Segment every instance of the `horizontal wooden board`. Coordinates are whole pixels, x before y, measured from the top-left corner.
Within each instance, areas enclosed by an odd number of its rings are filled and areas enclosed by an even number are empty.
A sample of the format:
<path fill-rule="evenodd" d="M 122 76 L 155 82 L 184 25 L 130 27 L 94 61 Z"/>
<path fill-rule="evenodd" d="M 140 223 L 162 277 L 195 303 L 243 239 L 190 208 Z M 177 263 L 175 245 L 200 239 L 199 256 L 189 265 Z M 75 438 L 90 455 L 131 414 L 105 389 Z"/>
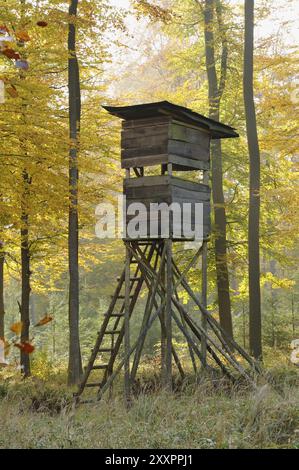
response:
<path fill-rule="evenodd" d="M 210 155 L 209 148 L 204 146 L 205 145 L 188 143 L 175 140 L 168 140 L 168 153 L 178 155 L 196 160 L 209 161 Z"/>
<path fill-rule="evenodd" d="M 174 176 L 170 176 L 170 181 L 169 181 L 173 186 L 188 189 L 194 191 L 201 191 L 205 192 L 210 193 L 211 190 L 210 190 L 209 186 L 204 184 L 191 181 L 182 179 Z"/>
<path fill-rule="evenodd" d="M 150 222 L 150 215 L 144 217 L 138 216 L 138 222 L 143 225 L 144 231 L 142 237 L 146 238 L 167 238 L 175 235 L 175 238 L 187 239 L 191 239 L 195 237 L 193 237 L 186 233 L 186 226 L 184 235 L 184 228 L 183 221 L 175 224 L 170 216 L 168 222 L 168 214 L 162 214 L 162 217 L 159 213 L 159 218 L 155 218 L 152 214 Z M 191 230 L 198 229 L 196 230 L 201 230 L 204 238 L 210 233 L 210 226 L 204 223 L 203 225 L 199 224 L 195 227 L 195 221 L 194 217 L 191 217 Z M 126 228 L 130 222 L 134 219 L 134 225 L 137 221 L 135 216 L 127 216 L 126 223 Z M 126 229 L 125 239 L 129 237 Z M 161 220 L 164 220 L 162 225 Z"/>
<path fill-rule="evenodd" d="M 204 184 L 187 180 L 173 176 L 167 175 L 150 175 L 152 176 L 147 176 L 135 178 L 128 178 L 124 179 L 124 187 L 133 187 L 148 186 L 163 185 L 167 185 L 171 184 L 173 186 L 185 188 L 191 190 L 198 191 L 202 191 L 210 193 L 210 189 L 209 186 Z"/>
<path fill-rule="evenodd" d="M 156 155 L 142 156 L 144 157 L 124 158 L 122 157 L 121 163 L 121 167 L 124 168 L 143 167 L 150 166 L 154 166 L 159 164 L 168 163 L 169 158 L 167 154 L 165 153 L 163 154 Z"/>
<path fill-rule="evenodd" d="M 194 203 L 209 202 L 210 200 L 208 193 L 202 192 L 195 192 L 177 191 L 173 190 L 172 193 L 171 200 L 175 202 L 184 203 L 189 203 L 187 202 Z"/>
<path fill-rule="evenodd" d="M 131 203 L 143 203 L 147 211 L 141 214 L 127 215 L 127 223 L 138 215 L 138 220 L 146 224 L 146 238 L 165 238 L 169 235 L 161 233 L 161 228 L 166 222 L 170 235 L 175 233 L 175 238 L 186 240 L 191 238 L 183 236 L 183 226 L 184 222 L 191 220 L 191 229 L 194 229 L 195 219 L 195 203 L 199 202 L 203 202 L 203 223 L 198 222 L 197 230 L 203 225 L 203 235 L 206 237 L 210 232 L 210 188 L 206 185 L 199 183 L 185 180 L 169 175 L 159 175 L 137 178 L 129 178 L 124 180 L 124 193 L 126 196 L 126 207 L 128 208 Z M 172 203 L 178 203 L 180 207 L 179 216 L 179 220 L 173 220 L 171 211 L 168 205 Z M 167 207 L 159 207 L 159 211 L 153 210 L 152 203 L 166 203 Z M 158 231 L 154 235 L 150 233 L 150 221 L 157 226 Z M 190 205 L 183 208 L 183 203 L 189 203 Z"/>
<path fill-rule="evenodd" d="M 161 136 L 163 135 L 168 138 L 169 136 L 169 124 L 167 123 L 163 123 L 159 125 L 137 126 L 139 127 L 129 128 L 123 129 L 121 133 L 122 140 L 125 144 L 126 139 L 141 138 L 145 138 L 155 136 Z"/>
<path fill-rule="evenodd" d="M 168 138 L 167 134 L 163 133 L 152 136 L 132 137 L 122 136 L 121 143 L 121 147 L 123 150 L 128 149 L 136 149 L 151 148 L 155 146 L 163 146 L 163 148 L 167 149 L 168 142 Z"/>
<path fill-rule="evenodd" d="M 158 199 L 168 201 L 170 201 L 171 196 L 170 192 L 170 188 L 166 186 L 155 186 L 154 192 L 152 187 L 133 188 L 127 187 L 124 191 L 124 195 L 128 198 L 134 199 L 138 200 L 143 201 L 144 199 L 151 198 L 156 201 Z"/>
<path fill-rule="evenodd" d="M 147 147 L 136 148 L 124 149 L 121 150 L 121 157 L 122 159 L 131 158 L 138 158 L 139 156 L 138 165 L 136 166 L 146 166 L 142 157 L 148 156 L 151 155 L 158 155 L 167 153 L 168 141 L 167 143 L 167 140 L 165 144 L 158 143 L 157 145 L 154 145 Z"/>
<path fill-rule="evenodd" d="M 121 159 L 132 158 L 140 158 L 137 166 L 146 166 L 142 157 L 153 155 L 167 154 L 171 154 L 180 156 L 185 158 L 189 158 L 195 160 L 199 160 L 208 162 L 210 157 L 208 149 L 201 148 L 201 146 L 197 144 L 191 144 L 178 141 L 161 139 L 151 140 L 148 146 L 141 146 L 137 148 L 122 148 L 121 153 Z M 185 164 L 188 165 L 187 161 Z"/>
<path fill-rule="evenodd" d="M 178 124 L 172 122 L 170 126 L 170 131 L 169 135 L 170 139 L 196 144 L 198 144 L 205 148 L 209 149 L 210 141 L 210 135 L 202 130 L 192 128 L 187 126 L 183 124 Z"/>
<path fill-rule="evenodd" d="M 210 168 L 210 160 L 206 161 L 201 160 L 197 160 L 185 157 L 172 154 L 168 154 L 168 161 L 169 163 L 173 163 L 173 170 L 183 171 L 202 170 L 209 170 Z"/>
<path fill-rule="evenodd" d="M 167 175 L 153 175 L 151 176 L 147 176 L 136 178 L 128 178 L 124 179 L 124 187 L 134 187 L 149 186 L 151 187 L 157 185 L 167 185 L 170 183 L 170 179 L 171 177 Z"/>
<path fill-rule="evenodd" d="M 204 170 L 210 170 L 210 161 L 201 161 L 175 155 L 169 154 L 163 153 L 165 154 L 142 156 L 143 157 L 126 158 L 122 158 L 121 162 L 121 166 L 123 169 L 126 168 L 154 166 L 157 165 L 162 164 L 173 163 L 173 170 L 181 171 Z"/>

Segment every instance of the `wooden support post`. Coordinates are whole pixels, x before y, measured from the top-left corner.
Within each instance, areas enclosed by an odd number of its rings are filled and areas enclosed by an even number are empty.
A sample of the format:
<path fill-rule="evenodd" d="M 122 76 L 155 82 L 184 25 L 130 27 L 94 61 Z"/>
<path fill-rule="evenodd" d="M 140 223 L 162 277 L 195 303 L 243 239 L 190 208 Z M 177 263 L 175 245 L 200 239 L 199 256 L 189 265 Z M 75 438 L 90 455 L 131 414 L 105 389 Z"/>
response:
<path fill-rule="evenodd" d="M 166 385 L 166 331 L 166 320 L 165 322 L 166 317 L 165 313 L 166 309 L 165 304 L 160 315 L 161 320 L 160 325 L 161 323 L 161 380 L 162 384 Z M 166 283 L 166 267 L 165 264 L 161 273 L 161 283 L 164 287 L 165 289 Z M 165 242 L 163 242 L 163 248 L 165 248 Z M 161 297 L 161 302 L 163 301 L 163 297 Z"/>
<path fill-rule="evenodd" d="M 204 308 L 207 308 L 207 252 L 208 254 L 207 247 L 207 241 L 204 240 L 202 250 L 202 273 L 201 298 L 202 296 L 201 302 Z M 203 360 L 202 364 L 204 368 L 206 367 L 207 349 L 207 344 L 206 337 L 202 337 L 201 346 L 201 351 Z M 202 327 L 204 331 L 207 331 L 207 316 L 203 314 L 202 317 Z"/>
<path fill-rule="evenodd" d="M 124 323 L 124 353 L 125 357 L 124 370 L 125 381 L 124 385 L 125 389 L 125 397 L 126 405 L 129 406 L 131 399 L 131 390 L 130 367 L 130 253 L 128 248 L 126 245 L 125 277 L 125 300 Z"/>
<path fill-rule="evenodd" d="M 173 292 L 172 277 L 172 240 L 168 239 L 165 243 L 167 244 L 166 249 L 166 300 L 165 315 L 166 337 L 166 344 L 165 367 L 165 385 L 168 390 L 172 391 L 172 312 L 171 305 Z"/>
<path fill-rule="evenodd" d="M 187 338 L 189 352 L 193 368 L 193 369 L 196 375 L 197 373 L 197 368 L 195 359 L 193 351 L 192 346 L 188 339 Z M 173 274 L 173 282 L 174 290 L 174 294 L 178 302 L 180 302 L 178 292 L 175 286 L 176 286 L 175 278 Z M 183 316 L 180 311 L 181 319 L 182 323 L 185 328 L 187 328 L 185 320 Z"/>

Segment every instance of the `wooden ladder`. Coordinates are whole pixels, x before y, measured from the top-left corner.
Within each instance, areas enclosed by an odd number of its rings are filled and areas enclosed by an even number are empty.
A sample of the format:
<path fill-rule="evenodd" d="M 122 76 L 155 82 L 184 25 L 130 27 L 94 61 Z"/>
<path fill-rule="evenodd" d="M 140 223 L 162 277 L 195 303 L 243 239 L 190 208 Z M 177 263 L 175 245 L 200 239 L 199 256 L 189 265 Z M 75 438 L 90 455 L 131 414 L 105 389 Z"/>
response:
<path fill-rule="evenodd" d="M 104 315 L 104 320 L 98 333 L 94 348 L 93 348 L 87 365 L 84 369 L 83 377 L 75 395 L 77 400 L 81 403 L 86 403 L 94 401 L 92 400 L 81 400 L 80 398 L 86 388 L 96 388 L 98 395 L 110 376 L 113 372 L 113 366 L 124 337 L 124 321 L 125 299 L 124 291 L 125 285 L 125 268 L 118 279 L 118 283 L 107 312 Z M 131 317 L 144 281 L 137 261 L 132 255 L 130 261 L 130 265 L 136 265 L 134 274 L 130 279 L 130 302 L 129 313 Z M 150 242 L 144 244 L 143 254 L 150 263 L 155 250 L 155 244 Z M 103 371 L 98 381 L 90 381 L 90 376 L 93 370 Z M 110 345 L 105 345 L 107 337 L 110 339 Z"/>

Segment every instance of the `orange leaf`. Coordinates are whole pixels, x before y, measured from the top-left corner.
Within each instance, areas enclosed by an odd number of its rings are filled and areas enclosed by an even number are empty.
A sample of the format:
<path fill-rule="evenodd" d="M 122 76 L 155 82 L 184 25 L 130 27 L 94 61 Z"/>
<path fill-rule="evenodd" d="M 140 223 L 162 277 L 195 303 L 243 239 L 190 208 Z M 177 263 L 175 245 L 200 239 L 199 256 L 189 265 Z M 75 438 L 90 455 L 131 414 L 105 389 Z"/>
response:
<path fill-rule="evenodd" d="M 17 60 L 21 57 L 20 56 L 17 52 L 10 48 L 7 48 L 2 51 L 2 52 L 5 56 L 11 59 L 13 59 Z"/>
<path fill-rule="evenodd" d="M 18 97 L 18 93 L 16 89 L 12 84 L 11 87 L 7 88 L 6 89 L 7 93 L 12 97 L 14 98 Z"/>
<path fill-rule="evenodd" d="M 49 315 L 46 314 L 36 325 L 34 325 L 35 327 L 42 326 L 52 321 L 53 319 L 53 317 Z"/>
<path fill-rule="evenodd" d="M 23 325 L 23 323 L 22 322 L 18 322 L 16 323 L 15 323 L 10 326 L 10 330 L 14 333 L 18 335 L 20 335 L 22 331 Z"/>
<path fill-rule="evenodd" d="M 28 354 L 30 354 L 34 351 L 35 347 L 31 344 L 28 342 L 26 341 L 22 343 L 15 343 L 14 346 L 18 348 L 22 351 Z"/>
<path fill-rule="evenodd" d="M 15 35 L 17 39 L 24 42 L 29 41 L 30 41 L 31 38 L 30 37 L 28 33 L 26 32 L 28 31 L 17 31 Z"/>

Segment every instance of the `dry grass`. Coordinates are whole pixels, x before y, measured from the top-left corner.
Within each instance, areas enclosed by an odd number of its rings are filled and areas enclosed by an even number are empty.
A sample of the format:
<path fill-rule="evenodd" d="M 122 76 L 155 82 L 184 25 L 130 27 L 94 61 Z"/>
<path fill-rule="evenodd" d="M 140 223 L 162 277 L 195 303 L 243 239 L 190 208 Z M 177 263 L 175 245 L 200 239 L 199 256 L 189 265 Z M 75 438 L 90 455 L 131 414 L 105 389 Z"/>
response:
<path fill-rule="evenodd" d="M 248 448 L 299 448 L 299 414 L 298 373 L 293 369 L 274 370 L 275 381 L 284 389 L 284 397 L 280 396 L 267 385 L 261 385 L 256 393 L 241 386 L 237 388 L 216 387 L 211 379 L 206 378 L 197 386 L 188 385 L 177 394 L 169 394 L 159 391 L 151 391 L 137 396 L 129 412 L 124 406 L 121 394 L 116 392 L 115 399 L 103 401 L 96 405 L 83 405 L 76 409 L 71 405 L 71 392 L 62 385 L 63 377 L 54 375 L 48 379 L 32 378 L 25 383 L 13 378 L 4 383 L 0 383 L 0 448 Z"/>

